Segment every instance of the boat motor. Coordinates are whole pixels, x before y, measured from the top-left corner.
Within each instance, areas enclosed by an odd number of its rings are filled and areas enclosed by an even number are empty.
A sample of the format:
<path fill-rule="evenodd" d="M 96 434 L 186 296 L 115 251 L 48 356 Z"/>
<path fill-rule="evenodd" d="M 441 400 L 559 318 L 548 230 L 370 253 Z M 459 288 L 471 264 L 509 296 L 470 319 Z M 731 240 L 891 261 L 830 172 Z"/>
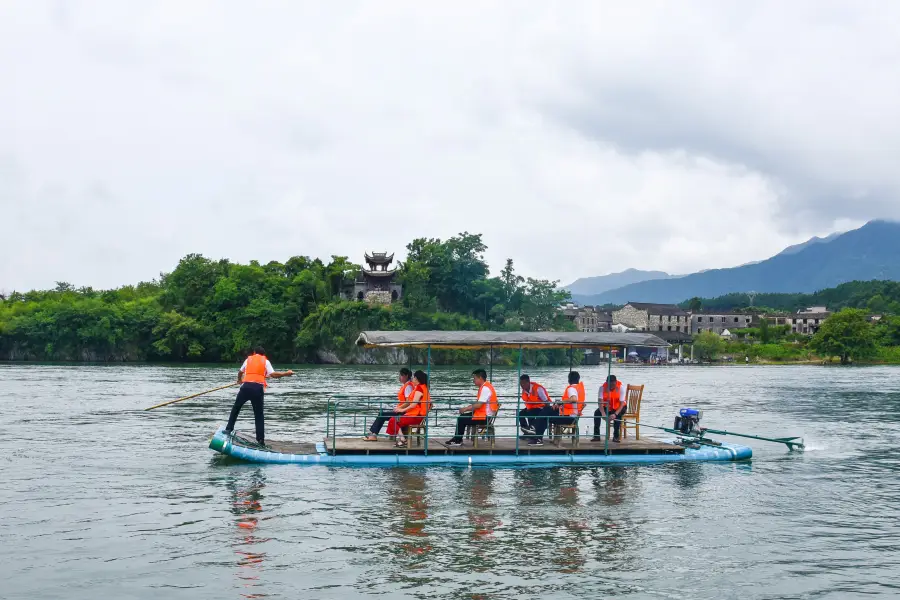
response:
<path fill-rule="evenodd" d="M 699 424 L 702 414 L 701 410 L 689 408 L 681 408 L 679 413 L 675 418 L 674 425 L 674 429 L 685 435 L 701 435 L 702 431 Z"/>

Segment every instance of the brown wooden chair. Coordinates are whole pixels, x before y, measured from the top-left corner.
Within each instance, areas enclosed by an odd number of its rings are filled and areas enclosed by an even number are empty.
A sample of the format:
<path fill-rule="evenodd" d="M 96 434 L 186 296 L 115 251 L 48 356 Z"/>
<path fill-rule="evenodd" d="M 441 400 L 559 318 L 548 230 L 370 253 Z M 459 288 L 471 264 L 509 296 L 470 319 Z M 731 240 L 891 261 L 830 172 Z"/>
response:
<path fill-rule="evenodd" d="M 640 407 L 644 385 L 631 385 L 629 384 L 626 389 L 626 398 L 627 406 L 626 411 L 622 418 L 621 429 L 621 434 L 623 439 L 627 437 L 628 421 L 629 418 L 634 421 L 631 426 L 635 431 L 635 439 L 640 440 Z"/>
<path fill-rule="evenodd" d="M 573 447 L 577 449 L 579 440 L 579 417 L 575 417 L 574 423 L 568 424 L 552 424 L 551 428 L 553 433 L 553 440 L 556 446 L 559 447 L 564 436 L 569 435 L 571 438 Z"/>
<path fill-rule="evenodd" d="M 466 432 L 466 438 L 471 439 L 475 448 L 478 448 L 478 441 L 479 437 L 489 439 L 491 448 L 495 447 L 495 419 L 503 404 L 498 404 L 496 414 L 487 418 L 483 424 L 473 424 L 467 427 Z"/>
<path fill-rule="evenodd" d="M 408 444 L 412 443 L 413 439 L 415 439 L 415 446 L 420 446 L 425 436 L 426 425 L 425 422 L 428 419 L 424 419 L 418 424 L 407 427 L 407 432 Z"/>

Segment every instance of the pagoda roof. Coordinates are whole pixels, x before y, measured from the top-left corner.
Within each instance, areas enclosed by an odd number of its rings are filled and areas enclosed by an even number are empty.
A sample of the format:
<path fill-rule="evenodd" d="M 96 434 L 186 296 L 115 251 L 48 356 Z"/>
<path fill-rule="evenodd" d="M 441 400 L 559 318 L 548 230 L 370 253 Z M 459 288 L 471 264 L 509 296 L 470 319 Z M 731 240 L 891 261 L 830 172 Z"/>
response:
<path fill-rule="evenodd" d="M 389 278 L 395 275 L 398 272 L 395 270 L 384 271 L 378 270 L 369 270 L 363 269 L 362 273 L 366 276 L 378 278 Z"/>
<path fill-rule="evenodd" d="M 370 254 L 366 252 L 365 257 L 366 262 L 372 264 L 388 264 L 392 262 L 394 257 L 394 252 L 389 255 L 385 252 L 380 253 L 374 252 Z"/>

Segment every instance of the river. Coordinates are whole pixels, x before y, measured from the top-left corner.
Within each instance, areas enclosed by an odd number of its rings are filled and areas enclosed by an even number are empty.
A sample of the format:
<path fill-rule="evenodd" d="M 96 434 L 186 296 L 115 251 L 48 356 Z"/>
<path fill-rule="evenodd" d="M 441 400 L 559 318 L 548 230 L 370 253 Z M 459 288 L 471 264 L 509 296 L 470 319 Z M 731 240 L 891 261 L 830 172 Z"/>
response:
<path fill-rule="evenodd" d="M 857 598 L 900 597 L 900 368 L 748 367 L 642 367 L 613 369 L 625 383 L 645 383 L 642 421 L 667 425 L 682 405 L 704 408 L 703 425 L 746 432 L 804 436 L 809 450 L 790 453 L 782 446 L 753 441 L 754 458 L 749 462 L 628 467 L 363 469 L 236 464 L 206 448 L 211 432 L 226 420 L 235 391 L 230 389 L 147 413 L 143 407 L 229 382 L 233 367 L 6 365 L 0 365 L 0 392 L 5 402 L 0 453 L 4 483 L 0 529 L 1 597 L 18 599 L 337 598 L 373 595 L 395 598 L 586 598 Z M 395 369 L 380 367 L 299 367 L 296 377 L 271 384 L 266 400 L 268 439 L 317 440 L 324 429 L 324 407 L 328 392 L 395 393 Z M 433 373 L 434 394 L 472 394 L 467 369 L 437 368 Z M 566 368 L 529 371 L 555 394 L 562 392 Z M 515 371 L 495 368 L 494 381 L 501 395 L 514 392 Z M 605 373 L 599 366 L 580 369 L 592 397 Z M 253 432 L 249 404 L 239 419 L 238 430 Z"/>

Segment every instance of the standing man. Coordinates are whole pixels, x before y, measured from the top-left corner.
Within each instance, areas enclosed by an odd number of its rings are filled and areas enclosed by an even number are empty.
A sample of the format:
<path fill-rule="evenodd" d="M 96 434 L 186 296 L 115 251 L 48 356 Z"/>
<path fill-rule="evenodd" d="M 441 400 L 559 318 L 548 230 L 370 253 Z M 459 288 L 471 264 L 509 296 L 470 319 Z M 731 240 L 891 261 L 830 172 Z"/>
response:
<path fill-rule="evenodd" d="M 621 419 L 627 409 L 627 402 L 623 384 L 617 380 L 616 375 L 609 375 L 607 382 L 600 388 L 598 395 L 599 408 L 594 414 L 594 435 L 591 442 L 601 441 L 600 428 L 604 419 L 614 418 L 613 425 L 614 433 L 612 441 L 619 442 Z"/>
<path fill-rule="evenodd" d="M 487 372 L 483 369 L 477 369 L 472 373 L 473 383 L 478 389 L 476 401 L 459 409 L 460 415 L 457 421 L 455 436 L 446 442 L 446 446 L 461 446 L 465 429 L 470 425 L 483 423 L 495 415 L 498 409 L 497 393 L 491 383 L 487 381 Z"/>
<path fill-rule="evenodd" d="M 237 381 L 241 385 L 224 431 L 227 435 L 233 431 L 237 418 L 243 405 L 249 400 L 252 405 L 255 421 L 256 439 L 261 446 L 265 446 L 264 429 L 264 408 L 263 401 L 267 378 L 279 378 L 293 375 L 294 371 L 276 372 L 267 358 L 263 347 L 257 346 L 252 353 L 244 362 L 239 371 Z"/>
<path fill-rule="evenodd" d="M 393 417 L 403 416 L 408 408 L 416 386 L 411 382 L 412 372 L 405 367 L 400 369 L 399 376 L 400 387 L 397 393 L 397 397 L 398 403 L 393 410 L 387 410 L 381 409 L 378 416 L 373 422 L 370 428 L 370 433 L 363 439 L 366 441 L 377 441 L 377 437 L 380 432 L 383 425 Z"/>
<path fill-rule="evenodd" d="M 523 374 L 520 378 L 521 395 L 525 408 L 519 411 L 519 423 L 523 433 L 523 439 L 536 433 L 537 416 L 541 414 L 551 401 L 545 387 L 536 382 L 532 382 L 529 375 Z"/>

